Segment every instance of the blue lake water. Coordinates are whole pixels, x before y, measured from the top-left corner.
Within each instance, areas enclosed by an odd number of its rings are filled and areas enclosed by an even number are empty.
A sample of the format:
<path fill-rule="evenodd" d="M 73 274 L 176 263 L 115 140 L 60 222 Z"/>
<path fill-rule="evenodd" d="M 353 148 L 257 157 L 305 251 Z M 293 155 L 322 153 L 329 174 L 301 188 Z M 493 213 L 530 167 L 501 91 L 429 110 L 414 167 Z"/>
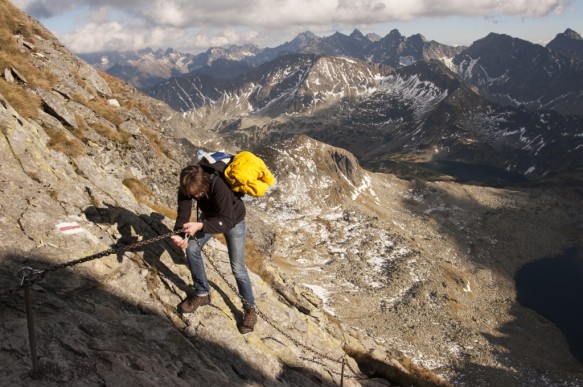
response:
<path fill-rule="evenodd" d="M 532 309 L 556 325 L 567 339 L 572 354 L 583 364 L 583 249 L 579 246 L 575 246 L 568 249 L 558 256 L 545 258 L 526 264 L 517 272 L 515 279 L 518 301 L 522 306 Z"/>

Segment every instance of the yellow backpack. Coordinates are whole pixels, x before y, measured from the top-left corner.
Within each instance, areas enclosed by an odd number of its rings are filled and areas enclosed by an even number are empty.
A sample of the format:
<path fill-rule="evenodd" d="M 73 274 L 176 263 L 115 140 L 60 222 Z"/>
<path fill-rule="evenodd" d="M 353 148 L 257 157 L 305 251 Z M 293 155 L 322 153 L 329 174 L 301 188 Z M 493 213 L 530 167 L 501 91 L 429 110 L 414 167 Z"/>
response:
<path fill-rule="evenodd" d="M 233 156 L 233 155 L 222 152 L 201 153 L 199 150 L 199 164 L 209 172 L 220 174 L 233 192 L 239 195 L 248 194 L 257 197 L 263 196 L 271 186 L 275 183 L 275 179 L 263 160 L 254 154 L 248 151 L 243 151 Z"/>

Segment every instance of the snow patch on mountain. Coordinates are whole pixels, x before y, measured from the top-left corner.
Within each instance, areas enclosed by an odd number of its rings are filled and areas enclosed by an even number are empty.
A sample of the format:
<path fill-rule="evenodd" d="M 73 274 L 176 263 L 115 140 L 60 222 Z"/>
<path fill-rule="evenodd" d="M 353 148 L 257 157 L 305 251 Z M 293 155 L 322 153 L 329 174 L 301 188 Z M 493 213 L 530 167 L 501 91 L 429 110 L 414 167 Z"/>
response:
<path fill-rule="evenodd" d="M 393 97 L 399 98 L 414 108 L 414 116 L 417 121 L 424 117 L 426 113 L 430 112 L 443 100 L 448 96 L 448 90 L 440 88 L 430 81 L 424 81 L 420 79 L 418 75 L 406 77 L 398 75 L 388 75 L 381 83 L 379 87 L 379 91 L 387 94 Z"/>

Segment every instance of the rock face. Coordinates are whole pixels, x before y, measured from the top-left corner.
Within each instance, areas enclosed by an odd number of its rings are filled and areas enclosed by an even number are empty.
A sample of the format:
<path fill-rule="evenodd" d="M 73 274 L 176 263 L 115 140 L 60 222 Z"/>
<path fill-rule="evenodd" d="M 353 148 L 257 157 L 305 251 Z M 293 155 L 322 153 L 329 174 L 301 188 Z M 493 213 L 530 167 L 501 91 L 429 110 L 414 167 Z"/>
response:
<path fill-rule="evenodd" d="M 111 77 L 103 76 L 65 50 L 48 32 L 13 7 L 9 2 L 1 1 L 1 26 L 14 35 L 11 25 L 27 31 L 26 41 L 10 38 L 1 45 L 12 48 L 12 58 L 28 84 L 18 83 L 19 92 L 30 97 L 30 106 L 20 105 L 18 96 L 0 83 L 0 253 L 0 360 L 3 364 L 0 380 L 1 385 L 163 385 L 333 385 L 448 384 L 437 376 L 384 349 L 371 338 L 343 325 L 320 310 L 321 301 L 307 288 L 284 279 L 278 268 L 259 255 L 255 259 L 267 279 L 251 274 L 261 316 L 254 332 L 242 336 L 235 326 L 242 317 L 225 247 L 214 239 L 206 249 L 209 279 L 213 287 L 212 304 L 190 315 L 178 315 L 176 305 L 193 290 L 183 254 L 166 239 L 127 250 L 128 245 L 169 233 L 173 225 L 172 208 L 175 204 L 177 174 L 184 165 L 192 161 L 196 147 L 226 147 L 230 145 L 203 129 L 196 130 L 162 103 L 142 95 Z M 23 287 L 31 289 L 39 367 L 32 375 Z M 73 260 L 113 248 L 115 253 L 69 266 Z M 43 272 L 42 276 L 23 279 L 17 273 L 24 265 Z M 107 103 L 114 98 L 120 106 Z M 257 223 L 264 216 L 258 210 Z M 41 73 L 49 82 L 39 79 Z"/>
<path fill-rule="evenodd" d="M 566 56 L 574 58 L 579 60 L 583 60 L 583 38 L 576 32 L 568 28 L 564 32 L 559 34 L 551 41 L 545 46 L 552 50 L 562 54 Z"/>
<path fill-rule="evenodd" d="M 13 386 L 102 385 L 362 385 L 582 385 L 583 366 L 570 355 L 568 341 L 552 323 L 518 304 L 512 278 L 521 266 L 581 242 L 582 207 L 580 186 L 491 188 L 458 184 L 443 176 L 428 180 L 367 172 L 353 154 L 303 136 L 294 136 L 256 149 L 277 177 L 277 185 L 264 198 L 246 198 L 250 237 L 246 255 L 261 316 L 254 332 L 241 336 L 236 327 L 242 312 L 224 245 L 214 238 L 205 249 L 207 271 L 213 290 L 211 304 L 190 315 L 177 315 L 176 305 L 193 290 L 183 254 L 165 239 L 126 250 L 137 242 L 167 235 L 172 228 L 178 172 L 200 148 L 237 150 L 221 136 L 193 126 L 164 105 L 97 71 L 65 50 L 45 29 L 1 0 L 0 27 L 10 31 L 0 45 L 11 48 L 11 64 L 28 82 L 14 81 L 18 92 L 0 80 L 0 357 L 0 384 Z M 39 371 L 33 374 L 20 269 L 25 266 L 45 272 L 30 285 Z M 66 264 L 113 248 L 115 253 L 71 266 Z M 54 110 L 42 102 L 55 96 Z M 27 36 L 15 39 L 18 30 Z M 119 107 L 106 103 L 117 99 Z"/>
<path fill-rule="evenodd" d="M 503 105 L 524 107 L 530 110 L 552 109 L 567 115 L 571 114 L 582 115 L 583 109 L 583 97 L 577 92 L 582 86 L 583 65 L 580 60 L 574 60 L 549 49 L 554 46 L 556 50 L 561 48 L 554 45 L 547 48 L 509 36 L 491 33 L 486 37 L 475 42 L 455 58 L 454 62 L 461 77 L 468 83 L 475 86 L 488 98 Z"/>

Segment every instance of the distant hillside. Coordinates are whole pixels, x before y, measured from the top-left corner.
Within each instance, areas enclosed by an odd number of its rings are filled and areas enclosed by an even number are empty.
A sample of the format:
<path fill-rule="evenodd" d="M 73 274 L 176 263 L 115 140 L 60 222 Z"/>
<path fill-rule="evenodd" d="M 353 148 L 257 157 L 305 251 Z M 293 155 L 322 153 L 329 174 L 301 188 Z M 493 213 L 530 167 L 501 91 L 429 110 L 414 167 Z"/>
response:
<path fill-rule="evenodd" d="M 232 46 L 228 48 L 212 47 L 203 53 L 195 55 L 180 53 L 172 49 L 154 51 L 149 49 L 121 52 L 102 52 L 79 55 L 85 60 L 99 69 L 129 82 L 140 89 L 144 90 L 172 77 L 176 77 L 192 72 L 199 75 L 203 74 L 221 78 L 233 78 L 263 63 L 274 60 L 279 56 L 291 54 L 312 54 L 350 57 L 398 67 L 410 64 L 420 60 L 439 60 L 450 65 L 455 55 L 462 51 L 464 47 L 451 47 L 432 41 L 427 41 L 421 34 L 406 38 L 395 29 L 384 38 L 374 35 L 363 35 L 358 29 L 348 36 L 341 33 L 336 33 L 328 37 L 320 37 L 310 32 L 301 33 L 291 41 L 272 48 L 259 48 L 252 45 Z"/>
<path fill-rule="evenodd" d="M 479 93 L 477 88 L 469 87 L 444 65 L 439 62 L 420 62 L 395 70 L 390 67 L 343 57 L 304 55 L 286 55 L 261 65 L 245 74 L 229 80 L 193 75 L 169 80 L 148 91 L 151 95 L 166 102 L 175 109 L 187 113 L 193 122 L 220 133 L 242 147 L 250 148 L 301 133 L 332 145 L 344 148 L 355 154 L 366 168 L 379 171 L 390 171 L 395 160 L 420 161 L 452 161 L 496 167 L 503 171 L 518 173 L 532 180 L 581 168 L 583 144 L 579 129 L 583 126 L 583 116 L 563 116 L 551 110 L 531 111 L 521 108 L 501 106 L 484 98 L 490 86 L 475 79 L 485 91 Z M 468 77 L 477 73 L 480 65 L 464 70 Z M 466 68 L 466 62 L 462 61 L 459 68 Z M 475 52 L 469 50 L 466 59 Z M 565 80 L 568 67 L 565 63 Z"/>
<path fill-rule="evenodd" d="M 564 114 L 574 114 L 583 116 L 583 95 L 580 91 L 583 87 L 583 62 L 566 57 L 547 48 L 519 39 L 493 33 L 475 42 L 462 53 L 456 57 L 454 62 L 462 79 L 469 84 L 475 86 L 486 98 L 504 105 L 525 107 L 530 110 L 543 110 L 552 109 Z"/>
<path fill-rule="evenodd" d="M 564 55 L 568 57 L 574 58 L 579 60 L 583 60 L 583 38 L 576 32 L 568 28 L 565 32 L 559 34 L 550 42 L 545 46 L 549 49 Z"/>

